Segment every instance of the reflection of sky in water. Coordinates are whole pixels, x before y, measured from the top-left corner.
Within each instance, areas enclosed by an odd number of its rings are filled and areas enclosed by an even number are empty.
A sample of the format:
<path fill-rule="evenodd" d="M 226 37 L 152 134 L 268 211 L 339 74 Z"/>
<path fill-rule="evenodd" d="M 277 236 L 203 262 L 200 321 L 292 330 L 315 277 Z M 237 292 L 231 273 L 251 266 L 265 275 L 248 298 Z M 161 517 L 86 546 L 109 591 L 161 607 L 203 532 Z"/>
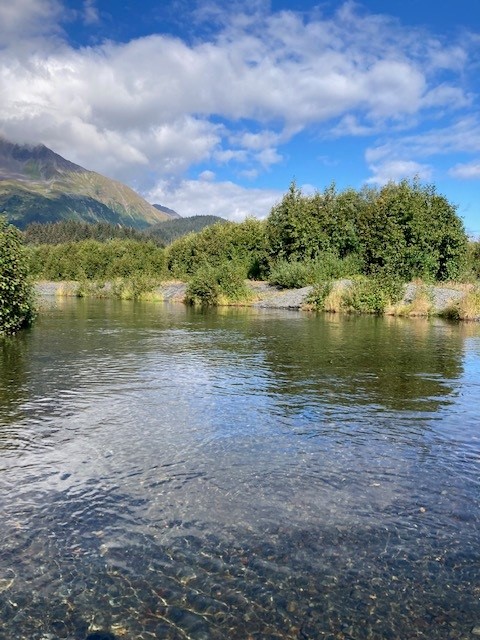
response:
<path fill-rule="evenodd" d="M 466 634 L 473 619 L 479 575 L 479 446 L 476 413 L 480 398 L 478 349 L 480 328 L 461 328 L 443 324 L 363 318 L 347 319 L 232 310 L 202 314 L 182 308 L 99 303 L 67 307 L 69 317 L 55 311 L 32 331 L 25 353 L 17 407 L 9 406 L 0 467 L 6 554 L 0 572 L 23 571 L 38 591 L 38 604 L 50 598 L 62 608 L 73 595 L 83 625 L 93 610 L 105 609 L 103 627 L 123 624 L 129 633 L 141 638 L 140 613 L 152 605 L 152 584 L 166 602 L 158 637 L 181 637 L 196 613 L 200 627 L 188 637 L 321 637 L 322 630 L 361 638 L 416 637 L 427 624 L 431 638 L 447 638 L 446 623 Z M 216 623 L 202 609 L 215 588 L 224 617 Z M 121 604 L 99 603 L 99 586 L 121 598 Z M 425 611 L 443 612 L 444 621 L 434 626 Z M 18 578 L 9 597 L 22 598 L 22 583 Z M 3 616 L 9 630 L 16 629 L 7 604 Z M 71 633 L 80 626 L 62 609 Z M 52 633 L 51 623 L 45 618 L 41 633 Z M 90 571 L 100 574 L 93 587 Z M 73 587 L 68 575 L 85 588 Z M 4 373 L 1 384 L 11 385 Z"/>

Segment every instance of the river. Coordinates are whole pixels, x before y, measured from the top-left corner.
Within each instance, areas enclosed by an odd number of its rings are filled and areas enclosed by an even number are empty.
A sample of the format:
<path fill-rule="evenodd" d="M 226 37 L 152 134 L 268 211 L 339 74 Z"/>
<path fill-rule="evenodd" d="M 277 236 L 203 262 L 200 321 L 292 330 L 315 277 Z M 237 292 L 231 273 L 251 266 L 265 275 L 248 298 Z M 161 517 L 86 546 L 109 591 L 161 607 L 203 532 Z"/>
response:
<path fill-rule="evenodd" d="M 44 308 L 34 328 L 0 344 L 0 638 L 7 640 L 84 640 L 89 634 L 107 632 L 120 639 L 264 640 L 465 639 L 480 633 L 480 326 L 410 319 L 305 314 L 285 311 L 240 309 L 196 310 L 177 305 L 98 300 L 60 299 Z"/>

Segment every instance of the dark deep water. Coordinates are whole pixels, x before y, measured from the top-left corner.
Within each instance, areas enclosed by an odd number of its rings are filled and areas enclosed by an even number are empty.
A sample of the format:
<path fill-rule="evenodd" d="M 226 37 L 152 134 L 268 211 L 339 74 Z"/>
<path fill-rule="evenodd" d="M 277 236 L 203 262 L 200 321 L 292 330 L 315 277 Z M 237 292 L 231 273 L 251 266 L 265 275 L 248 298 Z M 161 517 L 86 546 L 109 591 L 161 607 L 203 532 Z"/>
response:
<path fill-rule="evenodd" d="M 480 622 L 480 326 L 413 320 L 305 315 L 285 312 L 222 309 L 203 313 L 182 307 L 128 302 L 61 300 L 42 314 L 34 330 L 0 344 L 0 640 L 81 640 L 96 630 L 111 631 L 118 639 L 353 639 L 474 638 L 472 631 Z"/>

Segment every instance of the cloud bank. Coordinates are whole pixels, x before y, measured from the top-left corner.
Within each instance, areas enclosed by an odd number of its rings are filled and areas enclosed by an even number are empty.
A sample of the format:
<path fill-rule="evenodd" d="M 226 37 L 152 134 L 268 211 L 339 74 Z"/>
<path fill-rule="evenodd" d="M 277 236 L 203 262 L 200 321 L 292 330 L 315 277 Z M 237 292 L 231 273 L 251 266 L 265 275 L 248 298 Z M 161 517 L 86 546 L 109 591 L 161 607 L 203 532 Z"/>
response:
<path fill-rule="evenodd" d="M 93 0 L 86 0 L 81 11 L 73 12 L 56 0 L 18 0 L 0 8 L 0 132 L 17 142 L 43 142 L 73 161 L 123 181 L 184 214 L 192 212 L 217 213 L 236 220 L 247 213 L 265 215 L 279 191 L 242 186 L 242 180 L 253 180 L 288 161 L 287 144 L 300 135 L 332 137 L 386 136 L 384 141 L 368 148 L 364 157 L 370 182 L 378 183 L 416 173 L 427 178 L 433 174 L 427 157 L 449 147 L 480 153 L 479 124 L 466 118 L 455 127 L 447 127 L 442 142 L 432 123 L 432 134 L 392 138 L 391 131 L 407 131 L 423 118 L 430 121 L 470 105 L 473 99 L 461 81 L 469 56 L 468 45 L 446 44 L 413 29 L 406 29 L 390 17 L 367 14 L 348 1 L 332 15 L 302 14 L 291 11 L 267 12 L 263 3 L 249 3 L 250 11 L 223 10 L 210 4 L 217 26 L 207 38 L 189 40 L 158 33 L 124 42 L 109 41 L 82 47 L 71 46 L 64 30 L 69 21 L 80 21 L 85 25 L 96 25 L 102 18 Z M 229 179 L 205 180 L 198 177 L 206 168 L 216 174 L 229 174 Z M 468 178 L 468 168 L 451 169 L 451 175 Z"/>

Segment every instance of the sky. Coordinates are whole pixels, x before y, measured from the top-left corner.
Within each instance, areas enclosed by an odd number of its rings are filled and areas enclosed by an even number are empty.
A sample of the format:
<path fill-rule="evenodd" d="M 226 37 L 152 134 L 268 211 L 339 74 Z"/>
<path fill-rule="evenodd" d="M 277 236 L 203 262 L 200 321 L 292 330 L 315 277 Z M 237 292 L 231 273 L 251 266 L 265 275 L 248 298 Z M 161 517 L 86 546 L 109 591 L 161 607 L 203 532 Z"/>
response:
<path fill-rule="evenodd" d="M 0 0 L 0 134 L 17 143 L 44 144 L 71 161 L 128 184 L 151 202 L 171 207 L 182 215 L 213 214 L 239 221 L 250 215 L 264 218 L 294 180 L 308 194 L 335 182 L 338 188 L 373 186 L 416 176 L 455 203 L 470 235 L 480 237 L 480 4 L 479 0 L 442 0 L 435 4 L 422 0 L 311 1 L 307 0 L 231 0 L 227 2 L 183 0 Z"/>

